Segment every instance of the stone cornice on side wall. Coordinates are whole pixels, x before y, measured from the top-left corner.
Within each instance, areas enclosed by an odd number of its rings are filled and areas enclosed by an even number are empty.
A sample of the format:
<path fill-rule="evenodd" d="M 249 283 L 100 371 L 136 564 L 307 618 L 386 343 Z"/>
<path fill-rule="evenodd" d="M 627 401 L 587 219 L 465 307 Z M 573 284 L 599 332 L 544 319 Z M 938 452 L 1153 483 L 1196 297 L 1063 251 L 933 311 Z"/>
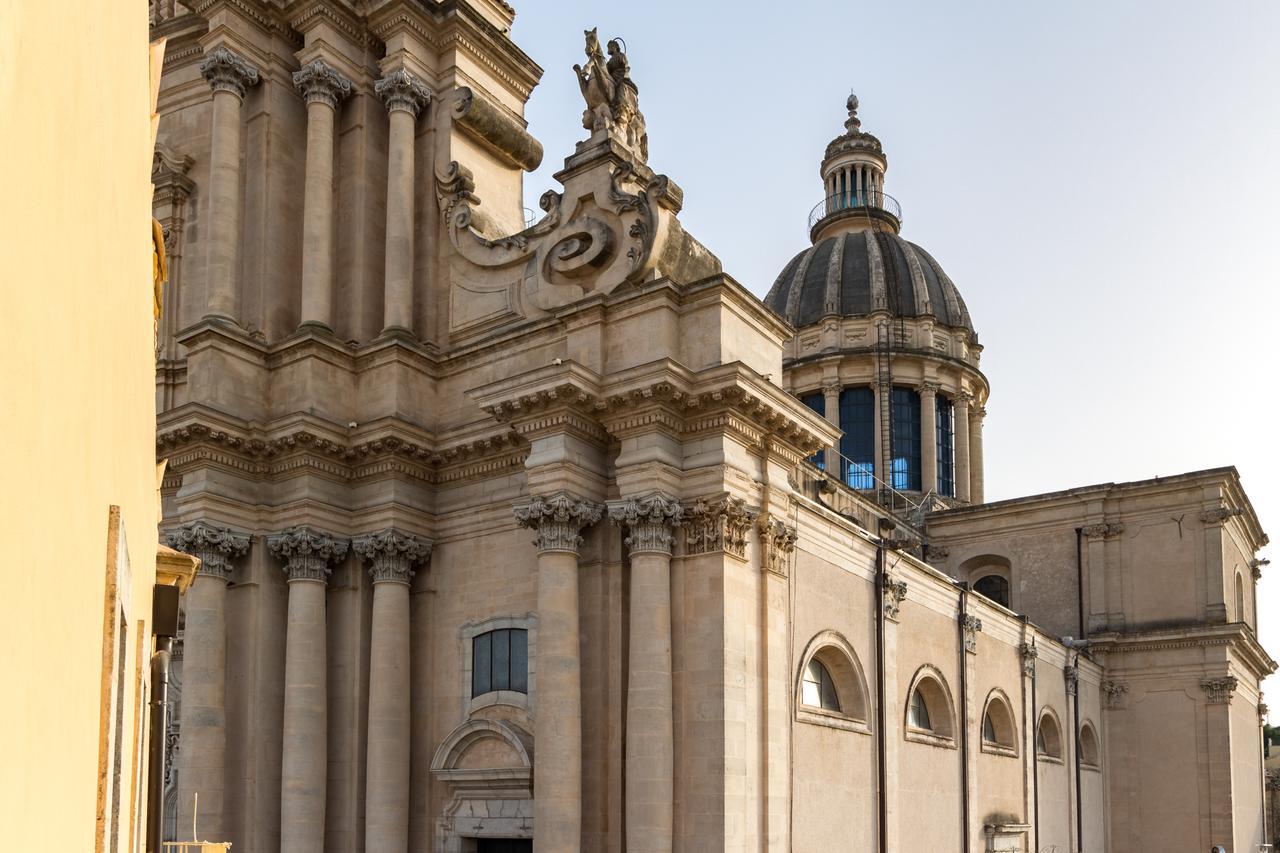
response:
<path fill-rule="evenodd" d="M 1230 647 L 1259 681 L 1277 670 L 1278 664 L 1259 643 L 1251 628 L 1240 623 L 1232 623 L 1224 625 L 1185 627 L 1134 631 L 1123 633 L 1091 633 L 1092 651 L 1110 654 L 1136 653 L 1184 648 Z"/>

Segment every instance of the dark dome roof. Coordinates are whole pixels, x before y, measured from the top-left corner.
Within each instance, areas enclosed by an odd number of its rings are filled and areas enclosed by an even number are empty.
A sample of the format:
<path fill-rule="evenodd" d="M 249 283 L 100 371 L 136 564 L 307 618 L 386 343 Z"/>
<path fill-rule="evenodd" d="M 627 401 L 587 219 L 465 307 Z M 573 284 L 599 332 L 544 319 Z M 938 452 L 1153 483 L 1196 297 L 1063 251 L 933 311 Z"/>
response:
<path fill-rule="evenodd" d="M 935 260 L 919 246 L 890 233 L 867 230 L 827 237 L 790 260 L 765 298 L 766 305 L 797 327 L 810 325 L 829 315 L 848 316 L 868 315 L 879 309 L 903 317 L 932 316 L 941 324 L 974 331 L 967 309 L 957 289 Z M 891 293 L 885 282 L 895 279 L 896 284 Z"/>

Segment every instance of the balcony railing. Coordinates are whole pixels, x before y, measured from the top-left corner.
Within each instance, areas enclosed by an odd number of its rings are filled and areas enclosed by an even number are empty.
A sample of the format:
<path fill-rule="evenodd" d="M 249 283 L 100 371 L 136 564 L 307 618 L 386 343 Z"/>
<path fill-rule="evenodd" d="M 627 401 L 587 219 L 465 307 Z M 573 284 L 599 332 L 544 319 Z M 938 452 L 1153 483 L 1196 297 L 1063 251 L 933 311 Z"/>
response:
<path fill-rule="evenodd" d="M 870 209 L 884 211 L 901 223 L 902 215 L 899 202 L 888 194 L 875 190 L 858 192 L 851 190 L 847 192 L 829 196 L 815 206 L 809 215 L 809 226 L 810 230 L 823 219 L 843 212 L 861 209 Z"/>

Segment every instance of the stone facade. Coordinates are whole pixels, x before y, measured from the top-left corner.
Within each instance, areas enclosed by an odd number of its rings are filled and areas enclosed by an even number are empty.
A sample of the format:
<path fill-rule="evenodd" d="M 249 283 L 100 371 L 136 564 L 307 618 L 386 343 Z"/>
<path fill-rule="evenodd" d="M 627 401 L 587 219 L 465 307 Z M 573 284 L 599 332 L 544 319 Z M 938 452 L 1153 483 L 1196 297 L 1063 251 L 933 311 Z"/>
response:
<path fill-rule="evenodd" d="M 926 352 L 901 355 L 901 376 L 962 403 L 964 469 L 947 470 L 962 487 L 947 500 L 925 501 L 927 490 L 849 489 L 805 461 L 838 443 L 840 428 L 788 392 L 880 380 L 872 349 L 854 347 L 818 365 L 806 348 L 814 329 L 796 329 L 735 282 L 679 222 L 683 191 L 648 162 L 648 131 L 623 44 L 586 33 L 584 137 L 526 224 L 520 178 L 543 158 L 521 115 L 542 70 L 506 36 L 515 12 L 500 0 L 267 3 L 251 0 L 156 4 L 154 31 L 169 38 L 157 159 L 157 214 L 175 241 L 177 299 L 162 321 L 157 393 L 166 531 L 219 530 L 219 551 L 188 602 L 175 795 L 180 807 L 201 792 L 201 832 L 247 850 L 481 852 L 500 839 L 546 851 L 954 849 L 1134 849 L 1116 783 L 1144 733 L 1111 721 L 1118 703 L 1144 700 L 1148 637 L 1103 613 L 1089 649 L 1061 640 L 1060 610 L 1075 594 L 1075 566 L 981 543 L 1023 523 L 982 500 L 980 411 L 989 393 L 971 328 L 885 318 L 886 333 L 928 334 Z M 1248 671 L 1226 661 L 1247 638 L 1245 626 L 1169 612 L 1167 630 L 1213 633 L 1222 665 L 1194 676 L 1196 713 L 1217 715 L 1207 772 L 1245 778 L 1250 755 L 1231 728 L 1271 660 L 1253 643 Z M 956 582 L 971 553 L 998 555 L 1009 573 L 1040 572 L 1043 589 L 1006 608 Z M 880 194 L 886 161 L 853 122 L 823 181 L 865 174 Z M 1261 536 L 1238 489 L 1223 496 L 1219 540 L 1251 559 Z M 1246 837 L 1247 816 L 1232 823 L 1203 803 L 1206 838 Z M 861 233 L 868 220 L 839 211 L 814 237 Z M 848 315 L 818 337 L 838 343 L 877 319 Z M 1201 680 L 1236 677 L 1235 703 L 1218 701 Z M 892 432 L 888 385 L 882 387 L 882 449 Z M 1049 511 L 1074 519 L 1068 500 L 1046 495 Z M 873 474 L 890 475 L 894 460 L 879 452 Z M 1101 510 L 1094 523 L 1138 525 Z"/>

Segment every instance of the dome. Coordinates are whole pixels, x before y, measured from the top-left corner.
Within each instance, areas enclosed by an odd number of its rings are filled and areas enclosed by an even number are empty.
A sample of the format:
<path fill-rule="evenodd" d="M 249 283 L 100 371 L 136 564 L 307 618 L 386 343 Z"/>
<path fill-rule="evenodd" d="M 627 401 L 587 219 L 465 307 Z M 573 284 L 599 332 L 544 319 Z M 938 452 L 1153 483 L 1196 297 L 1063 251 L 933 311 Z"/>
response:
<path fill-rule="evenodd" d="M 829 236 L 794 257 L 784 268 L 764 301 L 771 309 L 797 327 L 809 326 L 827 316 L 852 317 L 883 311 L 894 317 L 934 317 L 939 324 L 974 331 L 967 309 L 956 287 L 929 252 L 891 232 L 863 230 Z"/>

